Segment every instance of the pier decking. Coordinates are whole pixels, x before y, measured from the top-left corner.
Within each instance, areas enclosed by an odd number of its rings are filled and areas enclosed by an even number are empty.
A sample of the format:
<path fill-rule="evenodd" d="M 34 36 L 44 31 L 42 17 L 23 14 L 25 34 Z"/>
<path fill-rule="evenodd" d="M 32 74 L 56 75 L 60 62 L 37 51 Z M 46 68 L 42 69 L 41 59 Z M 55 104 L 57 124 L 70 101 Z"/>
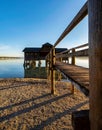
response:
<path fill-rule="evenodd" d="M 56 60 L 55 67 L 55 68 L 65 75 L 66 77 L 80 87 L 80 89 L 85 95 L 89 95 L 89 69 L 82 67 L 68 64 L 57 61 Z"/>

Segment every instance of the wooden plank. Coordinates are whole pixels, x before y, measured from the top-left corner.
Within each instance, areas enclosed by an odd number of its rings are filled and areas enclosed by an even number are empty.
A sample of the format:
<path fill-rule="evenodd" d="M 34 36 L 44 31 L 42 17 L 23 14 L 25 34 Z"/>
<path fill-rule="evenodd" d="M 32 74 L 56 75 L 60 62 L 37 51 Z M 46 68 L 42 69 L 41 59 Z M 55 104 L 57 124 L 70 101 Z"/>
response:
<path fill-rule="evenodd" d="M 89 52 L 89 49 L 85 49 L 83 50 L 77 51 L 69 53 L 68 52 L 68 57 L 72 56 L 70 57 L 75 56 L 77 56 L 75 57 L 80 56 L 88 56 L 89 55 L 88 50 Z"/>
<path fill-rule="evenodd" d="M 75 47 L 75 49 L 83 48 L 84 47 L 89 46 L 89 43 L 88 43 Z"/>
<path fill-rule="evenodd" d="M 89 91 L 89 69 L 86 68 L 73 65 L 69 65 L 62 62 L 56 61 L 55 68 L 59 69 L 65 76 L 66 74 L 66 78 L 67 76 L 69 80 L 70 78 L 70 80 L 75 82 L 76 83 L 83 89 L 83 88 L 87 90 L 85 91 Z"/>
<path fill-rule="evenodd" d="M 54 94 L 55 94 L 55 71 L 53 66 L 55 65 L 55 48 L 53 47 L 51 55 L 51 63 L 52 61 L 51 66 L 51 93 Z"/>
<path fill-rule="evenodd" d="M 56 54 L 57 58 L 59 55 L 64 56 L 65 55 L 73 49 L 72 47 L 71 49 L 69 49 L 67 50 Z M 76 49 L 82 48 L 90 45 L 89 44 L 89 43 L 85 43 L 87 44 L 84 44 L 73 48 Z"/>

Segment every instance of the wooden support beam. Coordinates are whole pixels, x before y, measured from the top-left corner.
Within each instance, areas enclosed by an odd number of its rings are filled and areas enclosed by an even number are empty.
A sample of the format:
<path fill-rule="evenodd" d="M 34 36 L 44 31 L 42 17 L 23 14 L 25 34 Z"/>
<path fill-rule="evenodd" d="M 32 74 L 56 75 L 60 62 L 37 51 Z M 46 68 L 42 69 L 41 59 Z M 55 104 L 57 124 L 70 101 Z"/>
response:
<path fill-rule="evenodd" d="M 90 126 L 89 117 L 89 110 L 82 110 L 80 111 L 76 111 L 72 113 L 72 122 L 73 130 L 90 130 Z"/>
<path fill-rule="evenodd" d="M 74 94 L 74 84 L 72 82 L 71 85 L 72 89 L 71 87 L 71 93 Z M 71 64 L 74 65 L 75 65 L 75 57 L 73 54 L 72 59 Z M 75 52 L 75 49 L 73 47 L 72 52 L 72 54 L 76 53 Z"/>
<path fill-rule="evenodd" d="M 51 51 L 51 93 L 54 94 L 55 94 L 55 71 L 54 67 L 55 63 L 55 48 L 53 46 L 53 49 Z"/>
<path fill-rule="evenodd" d="M 74 56 L 88 56 L 89 55 L 88 52 L 89 54 L 89 49 L 83 49 L 85 50 L 76 51 L 72 53 L 69 53 L 68 55 L 69 57 Z"/>
<path fill-rule="evenodd" d="M 73 55 L 72 58 L 72 63 L 70 64 L 75 65 L 75 56 Z M 75 49 L 73 47 L 72 52 L 72 54 L 76 53 L 75 52 Z"/>
<path fill-rule="evenodd" d="M 48 76 L 48 80 L 52 79 L 51 78 L 51 52 L 50 52 L 48 57 L 49 59 L 49 69 Z"/>
<path fill-rule="evenodd" d="M 46 68 L 47 78 L 49 74 L 48 60 L 48 58 L 46 58 L 45 62 L 46 60 Z"/>
<path fill-rule="evenodd" d="M 59 70 L 58 80 L 60 81 L 62 79 L 62 75 L 60 71 Z M 60 62 L 62 62 L 62 57 L 60 57 Z"/>
<path fill-rule="evenodd" d="M 88 1 L 89 19 L 89 67 L 90 85 L 90 114 L 91 126 L 91 130 L 102 130 L 102 0 L 90 0 Z"/>
<path fill-rule="evenodd" d="M 71 83 L 71 94 L 74 94 L 74 85 L 75 84 Z"/>

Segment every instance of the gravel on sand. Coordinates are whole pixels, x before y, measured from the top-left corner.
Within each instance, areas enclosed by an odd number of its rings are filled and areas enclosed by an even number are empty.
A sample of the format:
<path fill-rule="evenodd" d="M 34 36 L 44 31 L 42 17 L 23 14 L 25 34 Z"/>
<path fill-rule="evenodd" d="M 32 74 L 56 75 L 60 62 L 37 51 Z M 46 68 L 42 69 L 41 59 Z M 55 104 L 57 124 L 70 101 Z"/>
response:
<path fill-rule="evenodd" d="M 50 92 L 50 82 L 45 79 L 24 78 L 14 78 L 10 79 L 0 79 L 0 130 L 72 130 L 71 117 L 71 113 L 74 111 L 82 110 L 90 108 L 89 107 L 89 99 L 86 97 L 79 91 L 75 89 L 75 93 L 73 96 L 71 93 L 71 84 L 68 82 L 56 81 L 56 95 L 52 95 Z"/>

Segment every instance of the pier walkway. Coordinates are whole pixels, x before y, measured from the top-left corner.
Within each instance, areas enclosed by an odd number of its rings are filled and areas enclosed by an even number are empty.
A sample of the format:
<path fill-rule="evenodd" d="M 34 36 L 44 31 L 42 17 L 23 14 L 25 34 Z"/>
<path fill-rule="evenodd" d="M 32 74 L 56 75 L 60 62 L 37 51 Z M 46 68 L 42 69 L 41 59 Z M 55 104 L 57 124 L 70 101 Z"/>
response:
<path fill-rule="evenodd" d="M 66 77 L 67 78 L 75 84 L 85 95 L 89 95 L 89 69 L 83 67 L 72 65 L 65 63 L 61 63 L 63 62 L 56 61 L 55 66 L 55 68 L 65 75 Z"/>
<path fill-rule="evenodd" d="M 70 79 L 72 83 L 72 90 L 74 93 L 74 86 L 79 86 L 80 88 L 84 93 L 84 94 L 89 95 L 89 91 L 90 93 L 89 99 L 90 101 L 90 109 L 89 113 L 90 117 L 90 129 L 93 130 L 101 130 L 102 128 L 102 12 L 102 0 L 88 0 L 80 10 L 64 31 L 57 40 L 54 44 L 48 55 L 46 57 L 46 62 L 48 74 L 48 79 L 50 76 L 51 84 L 51 93 L 54 94 L 55 92 L 55 70 L 59 70 L 62 74 L 66 76 L 66 78 Z M 89 47 L 87 48 L 83 45 L 71 49 L 65 52 L 58 54 L 56 54 L 55 49 L 56 46 L 71 32 L 78 23 L 80 23 L 87 14 L 88 14 L 88 39 Z M 84 68 L 82 67 L 76 66 L 75 61 L 75 57 L 77 57 L 78 56 L 89 56 L 89 69 Z M 78 126 L 81 126 L 80 129 L 81 130 L 85 127 L 83 126 L 88 126 L 86 125 L 88 124 L 84 125 L 80 122 L 79 121 Z M 75 129 L 73 130 L 79 130 L 79 127 L 76 128 L 74 125 Z M 69 58 L 71 57 L 71 63 L 69 62 Z M 85 128 L 85 130 L 89 130 L 89 128 Z M 82 47 L 81 51 L 80 48 L 80 47 Z M 74 37 L 73 37 L 74 39 L 76 38 Z"/>

